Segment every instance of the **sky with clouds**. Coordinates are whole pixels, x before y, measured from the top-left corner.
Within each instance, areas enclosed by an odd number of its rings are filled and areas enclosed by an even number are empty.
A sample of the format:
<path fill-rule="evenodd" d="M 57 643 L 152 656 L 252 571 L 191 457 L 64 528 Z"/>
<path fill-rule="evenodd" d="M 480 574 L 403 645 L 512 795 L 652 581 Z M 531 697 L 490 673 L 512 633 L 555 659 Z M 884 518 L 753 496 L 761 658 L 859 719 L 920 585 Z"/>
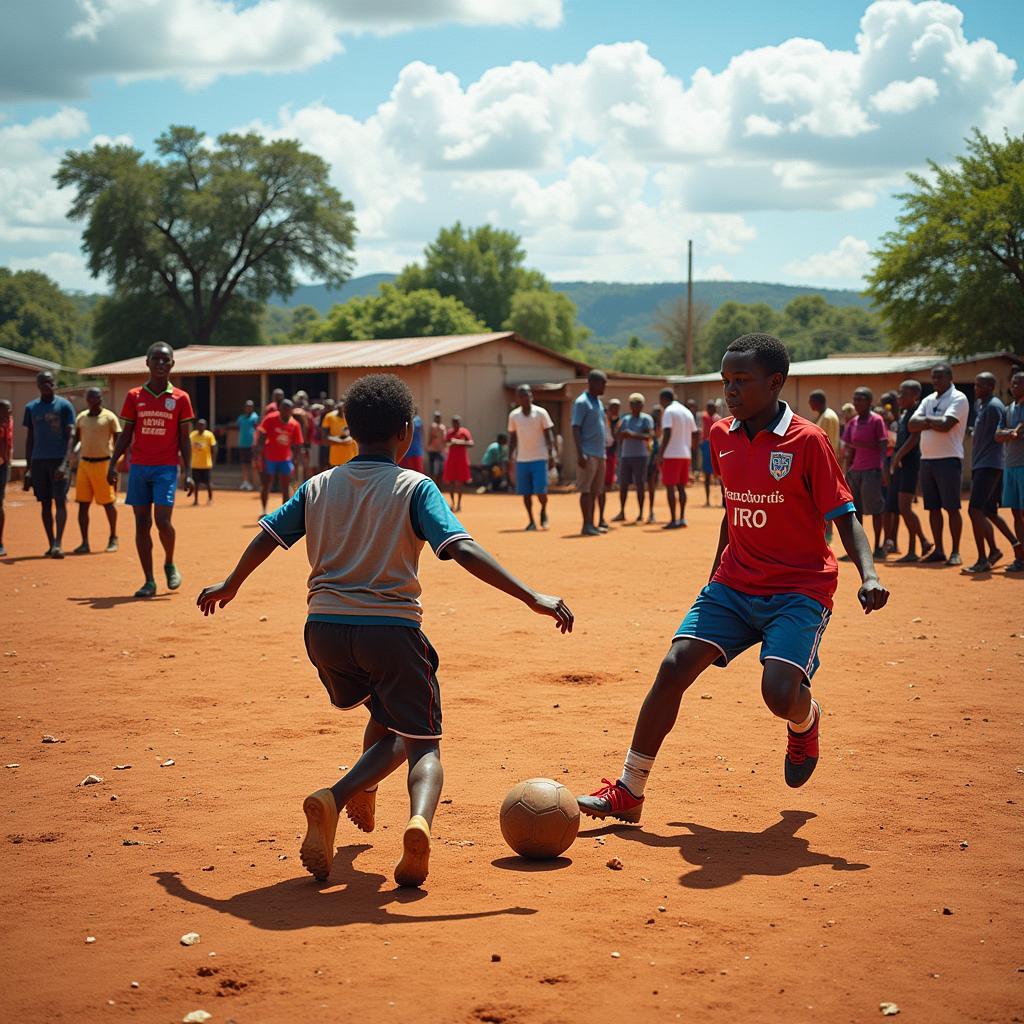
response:
<path fill-rule="evenodd" d="M 43 270 L 68 289 L 103 290 L 106 284 L 89 278 L 79 249 L 80 227 L 65 219 L 69 196 L 56 190 L 51 178 L 64 151 L 118 139 L 147 151 L 169 123 L 192 124 L 209 134 L 242 129 L 296 139 L 329 161 L 334 182 L 356 206 L 358 273 L 399 270 L 447 223 L 491 223 L 520 233 L 532 263 L 555 280 L 677 281 L 685 275 L 686 240 L 694 239 L 697 277 L 859 287 L 879 237 L 894 225 L 907 172 L 953 159 L 973 125 L 995 135 L 1024 132 L 1024 5 L 1000 0 L 860 0 L 725 0 L 715 5 L 661 0 L 632 4 L 600 0 L 195 0 L 8 0 L 0 53 L 0 265 Z"/>

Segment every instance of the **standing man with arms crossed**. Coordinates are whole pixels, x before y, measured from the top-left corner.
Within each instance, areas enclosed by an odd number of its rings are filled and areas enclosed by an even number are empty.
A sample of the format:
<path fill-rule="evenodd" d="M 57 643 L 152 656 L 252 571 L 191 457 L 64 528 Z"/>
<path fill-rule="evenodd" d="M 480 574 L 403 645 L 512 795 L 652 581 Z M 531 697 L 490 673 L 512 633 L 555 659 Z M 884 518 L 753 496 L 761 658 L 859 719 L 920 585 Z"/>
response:
<path fill-rule="evenodd" d="M 513 473 L 517 495 L 521 496 L 528 515 L 527 531 L 535 531 L 537 527 L 533 512 L 533 495 L 537 496 L 540 506 L 540 527 L 546 529 L 548 525 L 547 505 L 548 471 L 555 467 L 555 440 L 552 420 L 546 410 L 533 404 L 532 388 L 524 383 L 517 388 L 519 407 L 510 413 L 508 422 L 509 444 L 509 463 Z"/>
<path fill-rule="evenodd" d="M 243 412 L 236 420 L 238 431 L 238 449 L 243 478 L 239 490 L 250 491 L 255 490 L 253 476 L 253 448 L 255 431 L 259 423 L 259 417 L 252 400 L 247 400 L 244 404 Z"/>
<path fill-rule="evenodd" d="M 963 443 L 969 412 L 969 403 L 965 395 L 953 386 L 952 371 L 948 364 L 937 364 L 931 371 L 932 384 L 935 390 L 922 401 L 908 424 L 911 433 L 920 434 L 921 467 L 920 479 L 925 508 L 928 512 L 935 549 L 921 561 L 925 563 L 944 563 L 949 566 L 958 566 L 962 564 L 959 548 L 963 525 L 961 511 L 961 485 L 964 450 Z M 942 511 L 947 511 L 950 527 L 951 545 L 949 557 L 945 554 Z"/>
<path fill-rule="evenodd" d="M 76 478 L 76 500 L 78 504 L 78 520 L 82 541 L 72 554 L 86 554 L 91 551 L 88 538 L 90 504 L 94 501 L 103 508 L 108 522 L 109 536 L 106 552 L 110 553 L 118 551 L 116 500 L 116 489 L 109 482 L 107 472 L 111 455 L 121 431 L 120 421 L 112 411 L 103 407 L 101 389 L 92 386 L 86 393 L 87 409 L 76 417 L 76 439 L 80 446 L 78 454 L 79 463 Z"/>
<path fill-rule="evenodd" d="M 1010 386 L 1014 401 L 1005 411 L 1003 421 L 996 433 L 996 441 L 1004 446 L 1004 466 L 1002 506 L 1011 509 L 1016 537 L 1014 562 L 1007 567 L 1006 572 L 1011 573 L 1024 572 L 1024 370 L 1018 370 L 1013 373 Z"/>
<path fill-rule="evenodd" d="M 150 375 L 146 385 L 128 390 L 122 409 L 123 428 L 110 459 L 106 480 L 116 486 L 118 460 L 130 448 L 131 456 L 126 503 L 133 508 L 136 531 L 136 547 L 146 582 L 133 595 L 139 598 L 154 597 L 157 591 L 153 568 L 153 545 L 151 533 L 154 517 L 165 556 L 164 567 L 168 589 L 177 590 L 181 584 L 181 576 L 173 561 L 176 537 L 172 517 L 178 474 L 179 455 L 184 471 L 186 496 L 192 496 L 195 488 L 191 468 L 190 426 L 194 417 L 189 395 L 169 382 L 169 375 L 174 363 L 173 349 L 165 342 L 155 342 L 147 351 L 146 362 Z"/>
<path fill-rule="evenodd" d="M 969 574 L 987 573 L 1004 555 L 996 547 L 994 527 L 998 528 L 1014 548 L 1015 561 L 1024 557 L 1024 547 L 1019 547 L 1013 532 L 998 514 L 999 503 L 1002 492 L 1004 446 L 996 440 L 996 434 L 1004 420 L 1006 408 L 995 394 L 997 383 L 994 374 L 983 372 L 975 377 L 975 417 L 973 430 L 971 491 L 968 510 L 978 554 L 976 563 L 962 571 Z M 986 545 L 990 553 L 986 557 Z"/>
<path fill-rule="evenodd" d="M 68 469 L 74 441 L 75 412 L 70 402 L 55 394 L 55 380 L 51 371 L 41 371 L 37 376 L 37 386 L 41 396 L 26 405 L 23 422 L 27 430 L 26 451 L 27 466 L 23 489 L 31 487 L 40 506 L 42 521 L 49 545 L 45 557 L 64 558 L 61 544 L 67 516 Z"/>
<path fill-rule="evenodd" d="M 661 403 L 663 407 L 661 445 L 659 457 L 662 479 L 665 486 L 669 505 L 670 521 L 662 528 L 668 530 L 687 527 L 685 515 L 687 497 L 686 492 L 691 466 L 696 455 L 697 429 L 695 420 L 690 410 L 677 400 L 672 389 L 666 388 L 660 392 Z M 677 496 L 679 504 L 679 512 L 677 518 L 676 509 Z"/>
<path fill-rule="evenodd" d="M 605 476 L 605 411 L 600 397 L 604 392 L 608 378 L 602 371 L 594 369 L 589 372 L 587 389 L 574 400 L 571 419 L 574 442 L 577 454 L 577 487 L 580 497 L 583 536 L 596 536 L 608 531 L 595 525 L 594 520 L 598 497 L 603 492 Z"/>

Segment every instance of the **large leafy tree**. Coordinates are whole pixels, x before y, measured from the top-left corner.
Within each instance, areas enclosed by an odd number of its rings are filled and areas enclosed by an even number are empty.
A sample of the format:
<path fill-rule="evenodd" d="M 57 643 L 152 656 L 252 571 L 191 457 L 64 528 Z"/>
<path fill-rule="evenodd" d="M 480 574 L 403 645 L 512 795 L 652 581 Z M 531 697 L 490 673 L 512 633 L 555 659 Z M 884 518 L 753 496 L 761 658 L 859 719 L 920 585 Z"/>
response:
<path fill-rule="evenodd" d="M 510 314 L 501 326 L 515 331 L 524 338 L 557 351 L 566 352 L 580 344 L 590 335 L 590 330 L 576 323 L 576 306 L 568 296 L 560 292 L 548 290 L 532 289 L 517 291 L 512 297 Z"/>
<path fill-rule="evenodd" d="M 287 296 L 296 288 L 298 270 L 337 288 L 350 276 L 355 229 L 352 207 L 328 182 L 328 164 L 291 140 L 267 141 L 255 134 L 223 134 L 212 145 L 193 127 L 173 126 L 156 140 L 157 159 L 145 159 L 142 152 L 126 145 L 98 145 L 87 151 L 67 152 L 55 177 L 60 187 L 75 190 L 69 216 L 84 221 L 83 246 L 92 274 L 110 278 L 119 296 L 140 301 L 165 297 L 177 311 L 191 341 L 241 341 L 217 331 L 232 303 L 241 298 L 262 302 L 275 293 Z"/>
<path fill-rule="evenodd" d="M 44 274 L 36 271 L 12 271 L 0 266 L 0 346 L 19 352 L 73 366 L 84 365 L 88 335 L 88 316 L 72 298 L 63 293 L 57 284 Z"/>
<path fill-rule="evenodd" d="M 899 196 L 904 205 L 896 230 L 885 234 L 867 290 L 883 314 L 893 347 L 937 346 L 951 355 L 962 355 L 1003 348 L 1024 354 L 1024 136 L 1004 135 L 1003 142 L 993 141 L 976 129 L 967 141 L 967 151 L 950 168 L 930 162 L 930 176 L 909 175 L 913 190 Z"/>
<path fill-rule="evenodd" d="M 492 330 L 500 330 L 511 315 L 513 298 L 518 291 L 549 288 L 542 274 L 524 267 L 526 255 L 518 235 L 486 225 L 467 230 L 458 222 L 452 226 L 441 230 L 435 241 L 426 246 L 423 264 L 408 264 L 398 276 L 394 286 L 403 291 L 434 289 L 442 295 L 456 298 Z"/>
<path fill-rule="evenodd" d="M 719 306 L 706 325 L 699 340 L 698 358 L 703 370 L 713 372 L 719 369 L 725 350 L 731 342 L 740 336 L 749 333 L 763 332 L 774 333 L 779 315 L 766 303 L 747 304 L 730 301 Z"/>
<path fill-rule="evenodd" d="M 316 332 L 316 340 L 325 341 L 422 337 L 443 335 L 480 333 L 488 329 L 457 298 L 439 295 L 434 289 L 420 289 L 407 292 L 385 283 L 376 295 L 357 296 L 332 308 Z"/>
<path fill-rule="evenodd" d="M 92 332 L 95 345 L 94 359 L 97 364 L 117 361 L 143 353 L 154 341 L 165 341 L 178 348 L 192 340 L 189 327 L 179 307 L 165 295 L 119 290 L 114 295 L 100 299 L 93 314 Z M 206 342 L 210 344 L 255 345 L 262 343 L 260 327 L 260 303 L 238 295 L 226 308 Z"/>

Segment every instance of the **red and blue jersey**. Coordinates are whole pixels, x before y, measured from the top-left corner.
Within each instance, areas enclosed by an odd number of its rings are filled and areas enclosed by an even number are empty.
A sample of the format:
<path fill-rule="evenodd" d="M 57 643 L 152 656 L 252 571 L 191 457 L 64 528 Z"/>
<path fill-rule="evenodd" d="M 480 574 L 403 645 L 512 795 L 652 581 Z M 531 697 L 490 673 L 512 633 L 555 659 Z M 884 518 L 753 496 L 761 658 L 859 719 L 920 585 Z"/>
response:
<path fill-rule="evenodd" d="M 731 416 L 714 423 L 710 432 L 713 470 L 723 481 L 729 538 L 713 580 L 745 594 L 766 596 L 782 593 L 800 593 L 831 609 L 838 578 L 837 561 L 824 536 L 825 521 L 854 511 L 852 495 L 828 438 L 819 427 L 793 413 L 785 403 L 780 403 L 781 414 L 776 422 L 749 439 L 740 421 Z"/>

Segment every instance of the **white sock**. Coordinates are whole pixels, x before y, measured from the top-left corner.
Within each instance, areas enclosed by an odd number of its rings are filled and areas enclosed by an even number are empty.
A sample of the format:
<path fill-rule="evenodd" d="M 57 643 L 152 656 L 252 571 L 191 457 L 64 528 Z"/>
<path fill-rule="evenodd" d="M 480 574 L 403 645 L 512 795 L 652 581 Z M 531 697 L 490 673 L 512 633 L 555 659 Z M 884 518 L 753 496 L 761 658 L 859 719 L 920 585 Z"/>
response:
<path fill-rule="evenodd" d="M 645 788 L 650 772 L 654 765 L 655 758 L 637 752 L 630 748 L 627 753 L 620 781 L 636 798 L 643 797 Z"/>
<path fill-rule="evenodd" d="M 790 727 L 794 733 L 803 733 L 808 731 L 813 726 L 817 712 L 813 699 L 809 711 L 807 718 L 802 722 L 798 723 L 790 723 Z"/>

